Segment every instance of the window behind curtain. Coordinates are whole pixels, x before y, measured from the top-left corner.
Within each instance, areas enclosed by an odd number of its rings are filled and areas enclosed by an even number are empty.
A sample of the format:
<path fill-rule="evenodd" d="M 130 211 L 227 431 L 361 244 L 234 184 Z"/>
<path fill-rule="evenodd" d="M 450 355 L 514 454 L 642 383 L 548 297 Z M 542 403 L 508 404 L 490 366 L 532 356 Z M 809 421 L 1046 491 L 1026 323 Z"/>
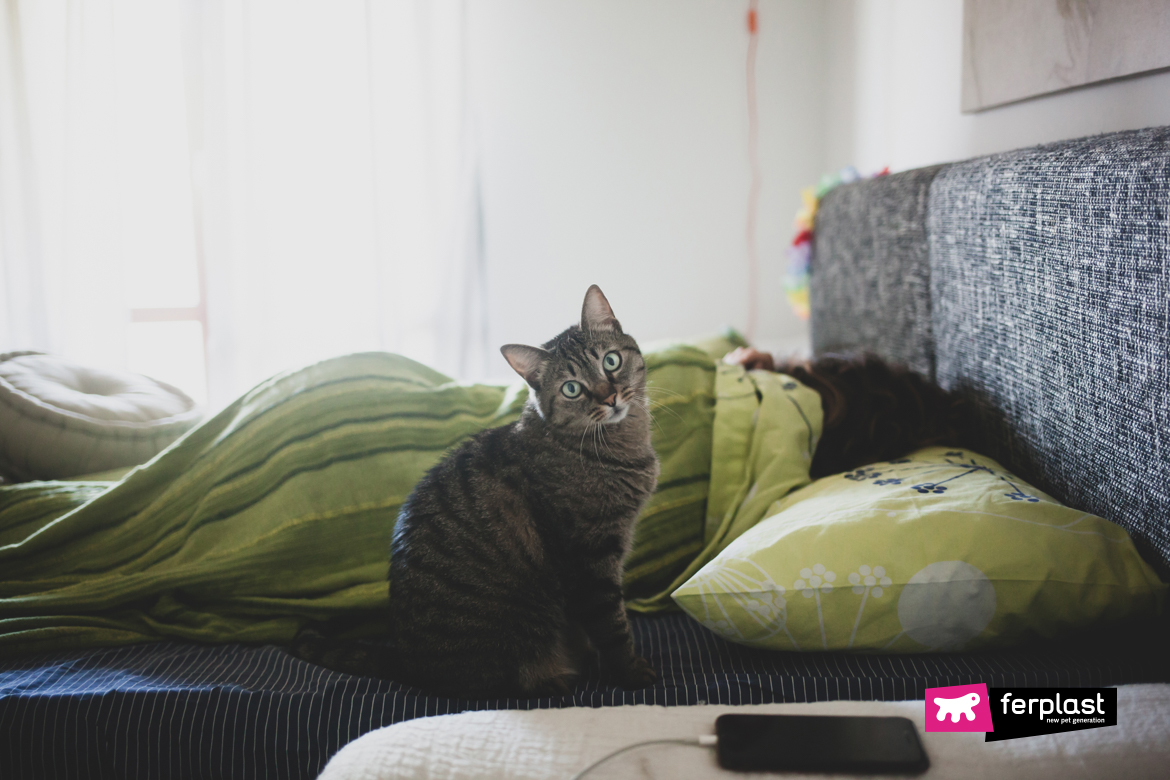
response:
<path fill-rule="evenodd" d="M 482 310 L 466 321 L 467 287 L 481 285 L 475 158 L 471 151 L 464 73 L 463 4 L 457 0 L 393 0 L 292 4 L 270 0 L 5 0 L 0 91 L 0 295 L 7 304 L 0 318 L 0 349 L 42 349 L 96 365 L 125 367 L 171 382 L 215 409 L 273 373 L 344 352 L 377 349 L 396 350 L 454 374 L 463 370 L 482 330 Z"/>

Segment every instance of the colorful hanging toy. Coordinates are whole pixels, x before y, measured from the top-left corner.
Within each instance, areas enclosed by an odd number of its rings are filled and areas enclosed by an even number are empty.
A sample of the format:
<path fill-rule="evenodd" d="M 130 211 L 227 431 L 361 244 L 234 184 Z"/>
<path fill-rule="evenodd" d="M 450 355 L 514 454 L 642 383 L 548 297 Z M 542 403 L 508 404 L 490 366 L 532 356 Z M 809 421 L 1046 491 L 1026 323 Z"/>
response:
<path fill-rule="evenodd" d="M 825 174 L 817 186 L 804 189 L 801 193 L 803 204 L 796 214 L 795 225 L 797 232 L 788 251 L 788 269 L 784 282 L 784 288 L 790 304 L 797 315 L 805 321 L 809 318 L 809 273 L 816 214 L 820 200 L 836 186 L 857 181 L 862 178 L 853 166 L 847 166 L 835 174 Z M 872 175 L 876 177 L 887 175 L 889 171 L 888 167 Z"/>

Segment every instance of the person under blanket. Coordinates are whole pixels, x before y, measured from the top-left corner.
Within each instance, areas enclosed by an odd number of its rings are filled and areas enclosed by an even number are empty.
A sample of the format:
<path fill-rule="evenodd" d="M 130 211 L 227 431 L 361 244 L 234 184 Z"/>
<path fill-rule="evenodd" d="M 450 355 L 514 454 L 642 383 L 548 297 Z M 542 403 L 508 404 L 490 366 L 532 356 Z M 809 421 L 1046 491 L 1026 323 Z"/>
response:
<path fill-rule="evenodd" d="M 751 370 L 773 371 L 792 376 L 820 394 L 824 417 L 823 430 L 810 469 L 812 479 L 855 469 L 866 464 L 894 459 L 920 448 L 937 445 L 955 446 L 979 450 L 977 422 L 969 401 L 947 391 L 903 365 L 889 363 L 871 353 L 830 354 L 808 360 L 776 360 L 772 354 L 749 347 L 738 347 L 724 357 L 724 361 Z"/>

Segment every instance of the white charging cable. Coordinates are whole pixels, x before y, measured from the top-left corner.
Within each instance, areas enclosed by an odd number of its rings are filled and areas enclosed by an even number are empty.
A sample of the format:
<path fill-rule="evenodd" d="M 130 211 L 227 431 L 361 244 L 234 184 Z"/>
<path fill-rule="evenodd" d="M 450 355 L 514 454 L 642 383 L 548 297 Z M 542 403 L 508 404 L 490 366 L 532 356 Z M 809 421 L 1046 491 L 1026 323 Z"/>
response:
<path fill-rule="evenodd" d="M 650 740 L 632 744 L 614 751 L 604 756 L 573 776 L 572 780 L 580 780 L 602 764 L 619 755 L 632 750 L 647 746 L 659 744 L 675 744 L 691 746 L 712 747 L 716 745 L 718 740 L 716 735 L 704 735 L 694 738 L 679 738 Z"/>

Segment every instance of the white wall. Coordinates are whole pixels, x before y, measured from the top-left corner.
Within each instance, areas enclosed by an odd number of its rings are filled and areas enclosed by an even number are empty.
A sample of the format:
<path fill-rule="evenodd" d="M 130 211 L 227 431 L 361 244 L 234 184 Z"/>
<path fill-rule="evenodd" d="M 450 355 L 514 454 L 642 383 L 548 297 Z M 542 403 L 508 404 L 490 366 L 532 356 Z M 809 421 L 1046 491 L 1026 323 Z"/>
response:
<path fill-rule="evenodd" d="M 540 0 L 479 0 L 468 4 L 473 98 L 477 110 L 482 162 L 485 238 L 489 286 L 489 345 L 543 342 L 576 320 L 585 289 L 600 283 L 627 331 L 643 341 L 705 333 L 727 324 L 745 328 L 748 290 L 745 232 L 749 186 L 745 74 L 747 47 L 746 0 L 592 0 L 583 3 Z M 800 189 L 815 182 L 823 171 L 823 79 L 821 65 L 825 14 L 817 0 L 762 0 L 758 70 L 762 180 L 759 228 L 761 317 L 756 341 L 778 347 L 799 347 L 807 341 L 805 325 L 790 312 L 780 287 Z M 507 376 L 511 371 L 500 357 L 493 365 L 493 376 Z"/>
<path fill-rule="evenodd" d="M 865 172 L 889 165 L 892 170 L 902 170 L 1054 141 L 1112 131 L 1170 124 L 1170 71 L 1085 87 L 972 114 L 960 114 L 962 17 L 962 0 L 832 0 L 827 21 L 828 93 L 826 124 L 837 129 L 830 135 L 825 160 L 830 170 L 851 162 Z"/>
<path fill-rule="evenodd" d="M 596 281 L 605 290 L 627 330 L 643 341 L 709 332 L 725 324 L 746 326 L 747 282 L 745 227 L 749 184 L 745 87 L 747 0 L 479 0 L 468 4 L 471 78 L 482 164 L 491 377 L 511 376 L 494 347 L 507 342 L 540 343 L 574 321 L 585 288 Z M 867 173 L 886 166 L 901 170 L 1095 133 L 1170 123 L 1170 72 L 1096 85 L 970 115 L 960 114 L 962 0 L 762 0 L 758 74 L 763 180 L 759 227 L 761 317 L 756 342 L 785 351 L 807 344 L 807 327 L 790 313 L 780 287 L 800 189 L 850 163 Z"/>

